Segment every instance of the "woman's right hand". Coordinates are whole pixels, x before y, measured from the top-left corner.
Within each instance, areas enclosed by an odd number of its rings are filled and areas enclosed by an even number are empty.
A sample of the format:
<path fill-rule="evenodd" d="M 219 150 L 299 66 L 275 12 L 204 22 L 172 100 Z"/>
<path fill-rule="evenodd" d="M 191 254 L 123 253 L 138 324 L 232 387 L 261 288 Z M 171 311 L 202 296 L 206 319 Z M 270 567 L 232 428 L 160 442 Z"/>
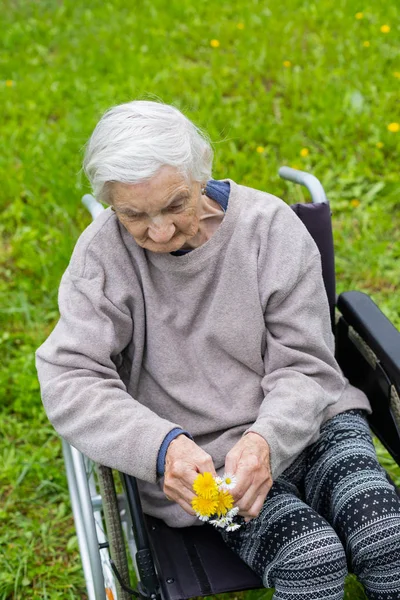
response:
<path fill-rule="evenodd" d="M 193 484 L 199 473 L 210 472 L 215 478 L 217 474 L 211 456 L 202 449 L 193 441 L 185 435 L 181 434 L 170 443 L 166 454 L 163 491 L 168 499 L 177 503 L 188 513 L 194 516 L 195 514 L 191 506 L 191 502 L 195 495 L 193 491 Z"/>

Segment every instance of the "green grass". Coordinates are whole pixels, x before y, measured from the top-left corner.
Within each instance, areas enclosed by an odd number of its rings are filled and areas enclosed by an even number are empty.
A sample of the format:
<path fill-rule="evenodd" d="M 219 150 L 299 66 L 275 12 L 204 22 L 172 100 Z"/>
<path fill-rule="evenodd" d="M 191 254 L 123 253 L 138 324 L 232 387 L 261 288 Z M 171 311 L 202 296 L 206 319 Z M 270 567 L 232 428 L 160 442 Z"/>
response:
<path fill-rule="evenodd" d="M 79 199 L 88 188 L 80 172 L 83 146 L 103 111 L 112 105 L 140 97 L 157 97 L 184 110 L 196 123 L 207 130 L 215 143 L 215 178 L 232 177 L 236 182 L 269 191 L 292 203 L 306 198 L 303 189 L 278 179 L 277 169 L 286 164 L 310 171 L 321 180 L 332 203 L 337 255 L 338 291 L 357 289 L 367 291 L 399 328 L 400 300 L 396 292 L 400 278 L 400 191 L 398 180 L 400 133 L 388 131 L 389 123 L 399 123 L 400 59 L 398 52 L 400 8 L 396 0 L 382 0 L 366 7 L 350 0 L 221 1 L 212 3 L 190 0 L 90 1 L 84 4 L 73 0 L 32 2 L 4 0 L 1 20 L 0 63 L 1 143 L 0 164 L 0 340 L 2 367 L 0 374 L 1 416 L 1 549 L 0 600 L 85 598 L 85 590 L 66 486 L 60 444 L 42 409 L 34 364 L 34 351 L 52 330 L 57 318 L 57 287 L 79 233 L 91 222 Z M 400 483 L 400 471 L 377 444 L 380 460 Z M 345 598 L 355 600 L 365 597 L 350 577 Z M 235 595 L 246 600 L 270 599 L 270 592 L 262 591 Z M 385 23 L 392 29 L 386 34 L 379 30 Z M 364 10 L 363 19 L 355 19 L 356 12 Z M 221 43 L 215 48 L 209 44 L 213 38 Z M 299 154 L 304 147 L 310 151 L 306 157 Z"/>

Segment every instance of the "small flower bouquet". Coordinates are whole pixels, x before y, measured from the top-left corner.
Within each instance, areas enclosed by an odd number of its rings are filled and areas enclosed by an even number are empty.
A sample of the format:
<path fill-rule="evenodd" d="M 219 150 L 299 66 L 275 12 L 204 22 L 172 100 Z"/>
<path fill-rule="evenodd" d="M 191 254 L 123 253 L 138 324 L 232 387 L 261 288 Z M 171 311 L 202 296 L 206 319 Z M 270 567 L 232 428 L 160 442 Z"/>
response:
<path fill-rule="evenodd" d="M 236 486 L 236 477 L 226 474 L 222 477 L 218 477 L 214 478 L 211 473 L 207 472 L 197 476 L 193 485 L 193 489 L 196 494 L 191 503 L 196 514 L 201 521 L 207 521 L 216 527 L 222 528 L 228 531 L 235 531 L 242 526 L 234 520 L 239 511 L 239 507 L 233 507 L 233 496 L 228 492 Z"/>

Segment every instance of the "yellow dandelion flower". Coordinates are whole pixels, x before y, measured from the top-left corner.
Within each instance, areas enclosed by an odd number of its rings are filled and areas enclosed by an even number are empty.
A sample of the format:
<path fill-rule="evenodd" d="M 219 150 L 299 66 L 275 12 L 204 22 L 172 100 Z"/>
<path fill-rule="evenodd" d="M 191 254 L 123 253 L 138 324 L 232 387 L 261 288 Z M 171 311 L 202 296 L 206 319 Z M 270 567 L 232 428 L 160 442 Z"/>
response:
<path fill-rule="evenodd" d="M 384 144 L 381 142 L 377 142 L 376 145 L 376 147 L 380 149 L 383 148 Z"/>
<path fill-rule="evenodd" d="M 205 517 L 209 517 L 215 513 L 217 508 L 218 503 L 216 499 L 209 499 L 196 496 L 192 499 L 191 503 L 193 510 L 199 515 Z"/>
<path fill-rule="evenodd" d="M 300 152 L 300 156 L 305 157 L 307 157 L 309 154 L 309 149 L 307 148 L 302 148 Z"/>
<path fill-rule="evenodd" d="M 350 201 L 351 206 L 355 208 L 359 206 L 360 205 L 360 201 L 358 199 L 354 199 Z"/>
<path fill-rule="evenodd" d="M 364 41 L 363 44 L 364 47 L 370 47 L 370 42 L 368 41 Z"/>
<path fill-rule="evenodd" d="M 260 146 L 259 145 L 256 149 L 257 152 L 259 153 L 263 153 L 264 151 L 264 147 Z"/>
<path fill-rule="evenodd" d="M 217 506 L 215 512 L 219 515 L 217 516 L 222 516 L 226 514 L 233 506 L 233 498 L 229 492 L 222 489 L 219 493 L 217 501 Z"/>
<path fill-rule="evenodd" d="M 240 30 L 243 30 L 245 27 L 244 23 L 241 22 L 237 24 L 237 28 Z"/>
<path fill-rule="evenodd" d="M 394 77 L 395 77 L 400 79 L 400 72 L 395 72 L 393 73 Z"/>
<path fill-rule="evenodd" d="M 216 48 L 220 46 L 220 44 L 219 40 L 215 39 L 213 39 L 210 41 L 210 45 L 214 48 Z"/>
<path fill-rule="evenodd" d="M 14 81 L 12 80 L 6 80 L 5 84 L 7 88 L 8 87 L 12 87 L 14 85 Z"/>
<path fill-rule="evenodd" d="M 393 122 L 395 123 L 390 123 L 387 128 L 391 132 L 398 132 L 400 129 L 400 124 Z"/>
<path fill-rule="evenodd" d="M 355 18 L 359 20 L 363 18 L 363 16 L 364 16 L 362 12 L 357 12 L 355 16 Z"/>
<path fill-rule="evenodd" d="M 283 63 L 283 66 L 287 68 L 291 67 L 291 63 L 292 65 L 291 61 L 287 60 L 286 59 Z"/>
<path fill-rule="evenodd" d="M 216 499 L 218 495 L 218 487 L 211 473 L 207 472 L 197 476 L 193 484 L 193 489 L 197 495 L 203 498 L 208 499 Z"/>
<path fill-rule="evenodd" d="M 389 33 L 390 31 L 390 26 L 385 24 L 386 25 L 381 26 L 380 31 L 383 33 Z"/>

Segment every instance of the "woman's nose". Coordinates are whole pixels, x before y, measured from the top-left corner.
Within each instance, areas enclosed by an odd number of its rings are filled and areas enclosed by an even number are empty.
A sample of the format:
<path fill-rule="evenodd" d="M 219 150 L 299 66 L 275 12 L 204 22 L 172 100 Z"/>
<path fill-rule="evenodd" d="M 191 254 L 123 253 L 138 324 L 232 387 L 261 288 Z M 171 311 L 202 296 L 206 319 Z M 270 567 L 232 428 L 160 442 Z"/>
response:
<path fill-rule="evenodd" d="M 154 242 L 159 243 L 165 243 L 171 240 L 174 234 L 176 229 L 174 223 L 163 223 L 159 224 L 152 222 L 148 229 L 148 235 Z"/>

